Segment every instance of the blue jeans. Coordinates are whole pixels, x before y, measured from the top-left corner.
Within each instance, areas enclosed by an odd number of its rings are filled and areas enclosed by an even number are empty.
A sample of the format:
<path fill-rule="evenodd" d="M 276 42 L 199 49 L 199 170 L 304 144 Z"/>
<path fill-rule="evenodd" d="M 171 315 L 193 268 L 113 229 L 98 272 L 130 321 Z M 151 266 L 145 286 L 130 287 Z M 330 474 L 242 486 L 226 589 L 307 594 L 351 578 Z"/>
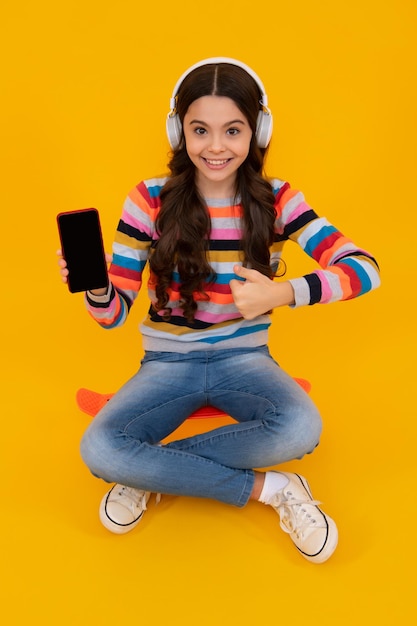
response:
<path fill-rule="evenodd" d="M 292 460 L 312 451 L 318 445 L 322 422 L 315 406 L 304 390 L 272 360 L 267 346 L 258 348 L 192 352 L 187 354 L 156 352 L 146 353 L 138 373 L 122 387 L 93 420 L 81 441 L 81 455 L 93 474 L 105 480 L 152 492 L 210 498 L 238 506 L 247 504 L 254 482 L 254 468 L 264 468 Z M 205 405 L 213 405 L 234 418 L 236 422 L 201 434 L 161 445 L 161 441 L 185 421 L 193 411 Z"/>

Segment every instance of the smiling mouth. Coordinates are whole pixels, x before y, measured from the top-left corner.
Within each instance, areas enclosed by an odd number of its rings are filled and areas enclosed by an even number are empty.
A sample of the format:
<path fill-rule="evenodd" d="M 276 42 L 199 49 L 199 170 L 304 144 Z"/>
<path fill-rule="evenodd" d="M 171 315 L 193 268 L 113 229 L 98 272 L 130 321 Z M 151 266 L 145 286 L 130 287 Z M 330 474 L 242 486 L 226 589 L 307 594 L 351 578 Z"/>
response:
<path fill-rule="evenodd" d="M 219 167 L 219 168 L 224 166 L 229 162 L 232 160 L 230 158 L 226 159 L 211 159 L 203 158 L 203 159 L 208 166 L 213 167 Z"/>

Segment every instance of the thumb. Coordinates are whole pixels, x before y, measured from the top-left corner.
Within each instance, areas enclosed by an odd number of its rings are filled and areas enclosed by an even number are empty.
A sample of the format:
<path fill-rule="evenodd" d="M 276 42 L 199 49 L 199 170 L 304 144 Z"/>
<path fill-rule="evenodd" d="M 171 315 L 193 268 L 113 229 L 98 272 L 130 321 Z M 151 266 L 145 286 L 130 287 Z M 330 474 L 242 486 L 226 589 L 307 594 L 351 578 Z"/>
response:
<path fill-rule="evenodd" d="M 244 267 L 239 265 L 235 265 L 234 267 L 234 271 L 236 275 L 250 282 L 256 282 L 260 275 L 258 271 Z"/>

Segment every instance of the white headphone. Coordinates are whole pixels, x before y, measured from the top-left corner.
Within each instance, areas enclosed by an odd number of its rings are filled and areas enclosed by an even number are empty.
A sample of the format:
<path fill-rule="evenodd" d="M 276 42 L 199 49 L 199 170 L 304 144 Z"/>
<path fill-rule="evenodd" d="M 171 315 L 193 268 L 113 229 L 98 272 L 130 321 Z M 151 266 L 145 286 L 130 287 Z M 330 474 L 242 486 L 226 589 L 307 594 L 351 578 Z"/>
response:
<path fill-rule="evenodd" d="M 256 82 L 262 94 L 260 101 L 261 108 L 258 115 L 256 130 L 256 135 L 257 145 L 261 148 L 266 148 L 270 141 L 272 133 L 273 123 L 272 114 L 268 107 L 268 99 L 262 82 L 255 72 L 247 65 L 237 60 L 225 57 L 214 57 L 203 60 L 197 63 L 192 66 L 180 77 L 175 86 L 170 101 L 170 110 L 167 117 L 166 124 L 166 128 L 168 139 L 172 149 L 176 149 L 180 143 L 182 135 L 182 125 L 176 110 L 176 100 L 179 89 L 183 81 L 191 72 L 199 67 L 209 64 L 226 63 L 237 66 L 245 70 Z"/>

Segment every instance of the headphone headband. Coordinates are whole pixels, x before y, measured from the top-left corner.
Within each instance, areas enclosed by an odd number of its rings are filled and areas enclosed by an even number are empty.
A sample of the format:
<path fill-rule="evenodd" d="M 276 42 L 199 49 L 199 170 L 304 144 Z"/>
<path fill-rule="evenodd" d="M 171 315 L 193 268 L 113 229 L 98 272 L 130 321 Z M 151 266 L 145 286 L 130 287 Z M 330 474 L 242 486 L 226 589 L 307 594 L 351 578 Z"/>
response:
<path fill-rule="evenodd" d="M 196 63 L 186 70 L 180 77 L 176 83 L 170 99 L 170 110 L 167 117 L 166 126 L 168 139 L 172 148 L 175 149 L 179 144 L 181 139 L 182 129 L 181 123 L 176 112 L 176 98 L 181 85 L 185 78 L 194 70 L 204 65 L 224 63 L 234 65 L 241 68 L 254 79 L 260 89 L 261 95 L 260 103 L 262 107 L 258 115 L 256 135 L 258 146 L 265 149 L 268 145 L 272 134 L 272 115 L 268 107 L 268 98 L 263 84 L 261 80 L 258 76 L 249 66 L 244 63 L 229 57 L 212 57 Z"/>
<path fill-rule="evenodd" d="M 262 95 L 260 103 L 264 106 L 268 108 L 268 98 L 263 84 L 261 80 L 258 76 L 249 66 L 244 63 L 228 57 L 212 57 L 196 63 L 186 70 L 180 77 L 174 87 L 170 101 L 170 106 L 172 113 L 176 107 L 176 97 L 180 87 L 185 78 L 194 70 L 205 65 L 214 64 L 225 63 L 237 66 L 245 70 L 255 81 L 257 83 Z"/>

